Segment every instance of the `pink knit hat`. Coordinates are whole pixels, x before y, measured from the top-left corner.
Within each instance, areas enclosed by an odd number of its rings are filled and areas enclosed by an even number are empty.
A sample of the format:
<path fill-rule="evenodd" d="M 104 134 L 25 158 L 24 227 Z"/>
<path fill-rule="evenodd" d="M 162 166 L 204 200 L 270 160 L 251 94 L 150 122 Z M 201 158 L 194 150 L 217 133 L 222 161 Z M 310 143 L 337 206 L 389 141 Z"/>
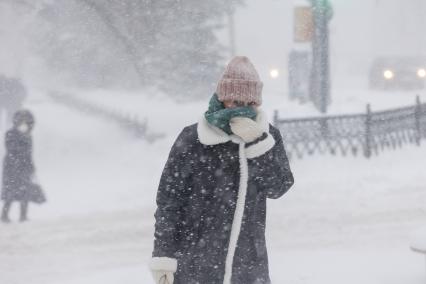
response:
<path fill-rule="evenodd" d="M 244 56 L 237 56 L 232 59 L 226 68 L 221 78 L 218 83 L 216 92 L 220 101 L 229 100 L 235 100 L 249 103 L 253 102 L 259 105 L 262 103 L 262 90 L 263 84 L 260 80 L 260 78 L 255 68 L 248 58 Z"/>

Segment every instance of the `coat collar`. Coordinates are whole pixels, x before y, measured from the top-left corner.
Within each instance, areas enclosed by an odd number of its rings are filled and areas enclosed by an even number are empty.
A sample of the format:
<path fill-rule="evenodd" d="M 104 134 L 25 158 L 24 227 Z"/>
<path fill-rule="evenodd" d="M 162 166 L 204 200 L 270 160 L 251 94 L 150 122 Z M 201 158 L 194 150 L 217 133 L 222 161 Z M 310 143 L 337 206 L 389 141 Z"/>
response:
<path fill-rule="evenodd" d="M 237 136 L 233 134 L 229 135 L 222 130 L 208 123 L 203 114 L 203 116 L 199 119 L 197 126 L 198 139 L 202 144 L 207 145 L 215 145 L 231 141 L 235 143 L 242 143 L 241 139 Z M 258 123 L 261 125 L 265 132 L 269 133 L 269 123 L 266 116 L 265 112 L 259 109 L 257 114 L 256 121 Z"/>

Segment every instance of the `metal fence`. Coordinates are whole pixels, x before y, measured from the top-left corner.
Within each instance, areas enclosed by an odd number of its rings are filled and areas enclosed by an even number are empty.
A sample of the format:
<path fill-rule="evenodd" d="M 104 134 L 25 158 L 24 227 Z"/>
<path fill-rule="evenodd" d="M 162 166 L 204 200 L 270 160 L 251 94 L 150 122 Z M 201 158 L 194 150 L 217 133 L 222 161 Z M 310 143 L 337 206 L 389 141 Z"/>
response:
<path fill-rule="evenodd" d="M 420 145 L 422 139 L 426 138 L 426 104 L 421 103 L 418 96 L 414 106 L 388 110 L 384 111 L 372 112 L 369 103 L 366 108 L 366 113 L 362 114 L 327 116 L 297 119 L 280 119 L 278 110 L 274 114 L 274 125 L 279 129 L 283 136 L 287 151 L 289 156 L 301 158 L 306 155 L 321 154 L 362 155 L 368 158 L 381 152 L 387 149 L 395 149 L 406 144 L 415 144 Z"/>
<path fill-rule="evenodd" d="M 106 107 L 95 104 L 67 93 L 55 92 L 50 92 L 49 95 L 55 102 L 60 103 L 83 112 L 100 117 L 104 119 L 109 120 L 118 124 L 118 126 L 133 133 L 136 137 L 142 138 L 148 141 L 148 142 L 152 142 L 165 136 L 163 134 L 155 133 L 149 133 L 148 128 L 148 123 L 147 119 L 140 120 L 136 115 L 121 111 L 117 110 L 111 110 Z"/>

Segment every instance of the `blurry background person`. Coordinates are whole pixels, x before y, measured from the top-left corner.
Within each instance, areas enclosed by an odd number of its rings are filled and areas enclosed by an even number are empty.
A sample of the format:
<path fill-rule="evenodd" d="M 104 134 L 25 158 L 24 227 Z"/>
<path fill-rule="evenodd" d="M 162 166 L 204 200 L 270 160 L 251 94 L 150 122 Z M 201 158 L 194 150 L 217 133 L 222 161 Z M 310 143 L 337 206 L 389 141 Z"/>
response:
<path fill-rule="evenodd" d="M 20 202 L 20 221 L 27 221 L 27 215 L 28 203 L 32 201 L 37 203 L 41 203 L 45 201 L 44 195 L 40 187 L 33 183 L 35 169 L 32 157 L 32 143 L 31 132 L 34 126 L 34 116 L 27 110 L 20 110 L 15 113 L 13 120 L 13 128 L 6 133 L 6 153 L 3 166 L 3 182 L 1 198 L 4 202 L 1 218 L 2 222 L 10 222 L 9 216 L 9 212 L 12 202 L 16 201 Z"/>

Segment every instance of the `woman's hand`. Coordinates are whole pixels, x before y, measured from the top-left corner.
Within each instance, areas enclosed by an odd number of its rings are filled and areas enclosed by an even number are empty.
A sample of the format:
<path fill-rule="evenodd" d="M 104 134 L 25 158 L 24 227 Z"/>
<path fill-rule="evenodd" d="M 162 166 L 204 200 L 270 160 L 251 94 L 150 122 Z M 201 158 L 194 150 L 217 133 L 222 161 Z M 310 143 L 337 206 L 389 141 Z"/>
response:
<path fill-rule="evenodd" d="M 172 271 L 160 270 L 152 270 L 152 272 L 155 282 L 155 284 L 173 284 L 174 280 L 174 274 Z"/>
<path fill-rule="evenodd" d="M 233 133 L 237 135 L 244 140 L 244 142 L 248 143 L 252 142 L 258 138 L 261 137 L 264 131 L 260 125 L 252 119 L 244 117 L 235 117 L 230 120 L 230 126 Z"/>

